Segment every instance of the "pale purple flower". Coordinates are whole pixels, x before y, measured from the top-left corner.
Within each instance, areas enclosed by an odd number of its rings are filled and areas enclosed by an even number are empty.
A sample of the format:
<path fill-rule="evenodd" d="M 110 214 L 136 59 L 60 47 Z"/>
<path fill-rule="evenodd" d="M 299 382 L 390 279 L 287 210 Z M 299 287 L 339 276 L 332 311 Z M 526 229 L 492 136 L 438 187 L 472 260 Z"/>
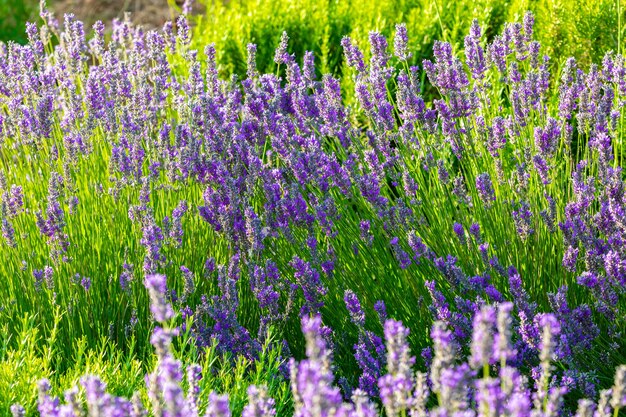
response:
<path fill-rule="evenodd" d="M 153 317 L 157 322 L 162 323 L 166 322 L 174 316 L 174 312 L 170 304 L 166 299 L 166 293 L 167 289 L 166 284 L 166 277 L 163 275 L 157 274 L 154 274 L 146 276 L 144 283 L 148 291 L 151 300 L 150 307 Z"/>
<path fill-rule="evenodd" d="M 407 339 L 409 332 L 401 323 L 393 320 L 387 320 L 385 323 L 385 336 L 387 352 L 387 367 L 388 373 L 380 378 L 378 382 L 381 398 L 388 416 L 396 416 L 400 411 L 409 409 L 411 397 L 414 386 L 412 366 L 415 362 L 415 357 L 411 356 Z"/>
<path fill-rule="evenodd" d="M 273 417 L 276 415 L 275 400 L 268 396 L 267 389 L 264 387 L 257 387 L 252 385 L 247 388 L 248 404 L 243 408 L 242 417 Z"/>
<path fill-rule="evenodd" d="M 473 324 L 472 342 L 471 347 L 471 364 L 474 368 L 479 369 L 485 368 L 492 364 L 494 340 L 494 330 L 496 322 L 496 312 L 494 308 L 490 306 L 485 306 L 474 315 Z"/>
<path fill-rule="evenodd" d="M 227 395 L 219 395 L 212 391 L 209 395 L 209 400 L 205 415 L 205 417 L 231 417 L 231 412 Z"/>
<path fill-rule="evenodd" d="M 359 326 L 364 325 L 365 321 L 365 315 L 362 309 L 360 302 L 355 293 L 350 290 L 346 290 L 344 296 L 344 301 L 347 309 L 350 314 L 351 321 L 355 324 Z"/>
<path fill-rule="evenodd" d="M 275 64 L 285 64 L 290 61 L 290 56 L 287 50 L 289 38 L 286 32 L 283 32 L 281 36 L 280 42 L 275 52 L 274 59 Z"/>
<path fill-rule="evenodd" d="M 395 26 L 396 30 L 394 38 L 394 53 L 396 57 L 402 61 L 406 61 L 410 59 L 412 55 L 408 48 L 408 38 L 406 24 L 402 23 Z"/>

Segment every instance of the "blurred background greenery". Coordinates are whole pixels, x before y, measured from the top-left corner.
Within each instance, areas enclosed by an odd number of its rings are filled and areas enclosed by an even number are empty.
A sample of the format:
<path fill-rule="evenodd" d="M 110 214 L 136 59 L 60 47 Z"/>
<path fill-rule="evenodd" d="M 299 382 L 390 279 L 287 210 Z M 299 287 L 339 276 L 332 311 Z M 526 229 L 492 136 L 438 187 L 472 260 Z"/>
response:
<path fill-rule="evenodd" d="M 0 41 L 7 41 L 12 40 L 19 43 L 23 43 L 27 42 L 25 31 L 25 22 L 34 20 L 38 14 L 38 3 L 32 0 L 0 0 Z"/>

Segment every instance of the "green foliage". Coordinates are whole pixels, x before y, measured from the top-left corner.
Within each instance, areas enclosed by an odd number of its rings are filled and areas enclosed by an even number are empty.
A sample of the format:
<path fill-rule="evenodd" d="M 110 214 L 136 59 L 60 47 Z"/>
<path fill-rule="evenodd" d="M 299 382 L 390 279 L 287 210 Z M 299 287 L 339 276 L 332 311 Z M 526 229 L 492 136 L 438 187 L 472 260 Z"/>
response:
<path fill-rule="evenodd" d="M 37 15 L 37 10 L 38 2 L 35 0 L 0 0 L 0 41 L 8 42 L 9 40 L 23 44 L 28 42 L 25 31 L 25 26 L 26 22 L 34 20 Z"/>
<path fill-rule="evenodd" d="M 290 37 L 290 51 L 300 59 L 306 50 L 314 52 L 321 72 L 341 75 L 343 71 L 343 52 L 340 43 L 342 36 L 350 36 L 366 54 L 369 49 L 367 38 L 370 30 L 378 30 L 390 39 L 393 34 L 395 23 L 407 23 L 413 64 L 421 65 L 421 60 L 432 57 L 432 46 L 435 40 L 449 41 L 457 51 L 462 50 L 464 38 L 473 19 L 479 19 L 489 40 L 499 32 L 506 21 L 520 21 L 526 10 L 536 12 L 536 37 L 555 65 L 570 56 L 576 57 L 583 66 L 599 62 L 606 51 L 611 49 L 617 51 L 619 39 L 624 42 L 625 7 L 621 6 L 622 33 L 619 37 L 618 0 L 487 0 L 465 1 L 441 0 L 386 0 L 378 1 L 356 0 L 289 0 L 280 2 L 268 0 L 234 0 L 229 2 L 207 2 L 207 14 L 198 18 L 194 40 L 198 48 L 210 42 L 215 42 L 222 71 L 225 76 L 234 73 L 244 77 L 246 66 L 246 44 L 252 42 L 258 45 L 257 64 L 261 72 L 274 72 L 273 52 L 284 30 Z"/>
<path fill-rule="evenodd" d="M 144 404 L 149 404 L 144 377 L 156 367 L 156 355 L 151 355 L 140 362 L 133 353 L 126 354 L 106 337 L 101 338 L 99 345 L 91 350 L 85 338 L 73 341 L 69 347 L 74 353 L 66 372 L 55 371 L 52 365 L 59 342 L 53 338 L 43 339 L 35 324 L 34 316 L 26 316 L 21 321 L 21 329 L 11 336 L 5 325 L 0 335 L 0 415 L 10 415 L 9 408 L 12 404 L 18 403 L 24 406 L 29 416 L 36 412 L 37 382 L 43 378 L 50 380 L 52 388 L 51 394 L 62 398 L 65 390 L 75 386 L 80 387 L 79 400 L 84 400 L 84 393 L 79 380 L 86 375 L 98 375 L 107 385 L 108 393 L 129 398 L 136 392 L 140 393 Z M 243 358 L 234 359 L 220 356 L 213 346 L 200 352 L 192 347 L 192 341 L 184 337 L 179 341 L 176 356 L 185 366 L 195 363 L 201 364 L 204 373 L 200 382 L 201 398 L 206 402 L 209 392 L 228 393 L 234 415 L 239 415 L 247 401 L 247 389 L 249 385 L 266 386 L 271 397 L 276 399 L 278 415 L 286 415 L 292 408 L 288 381 L 282 375 L 280 367 L 284 365 L 279 348 L 270 348 L 267 343 L 254 364 Z M 15 348 L 9 348 L 8 341 L 11 337 L 20 342 Z M 207 403 L 200 403 L 202 410 Z"/>
<path fill-rule="evenodd" d="M 504 22 L 502 14 L 506 2 L 501 0 L 480 0 L 476 2 L 437 2 L 429 0 L 416 0 L 402 1 L 386 0 L 374 2 L 357 0 L 335 1 L 324 1 L 300 0 L 281 2 L 262 0 L 238 0 L 227 3 L 213 2 L 208 7 L 207 14 L 198 19 L 194 40 L 199 45 L 215 41 L 219 61 L 225 74 L 235 73 L 243 77 L 246 66 L 246 45 L 250 42 L 258 44 L 257 64 L 261 72 L 274 72 L 273 53 L 283 31 L 287 32 L 290 38 L 290 51 L 300 58 L 307 50 L 314 51 L 321 73 L 332 73 L 338 75 L 342 73 L 343 53 L 340 43 L 343 36 L 351 36 L 364 51 L 368 51 L 368 34 L 370 30 L 377 30 L 389 37 L 393 34 L 395 23 L 406 22 L 410 35 L 410 46 L 416 63 L 431 56 L 431 47 L 435 39 L 442 39 L 454 42 L 457 48 L 462 47 L 463 39 L 472 20 L 476 17 L 487 25 L 494 34 Z"/>
<path fill-rule="evenodd" d="M 16 402 L 22 404 L 27 408 L 34 408 L 36 403 L 36 393 L 37 381 L 49 375 L 49 364 L 46 357 L 40 354 L 39 349 L 40 338 L 36 329 L 33 325 L 32 317 L 22 319 L 20 331 L 10 334 L 5 324 L 2 329 L 2 346 L 0 352 L 0 414 L 8 415 L 10 406 Z M 13 349 L 8 348 L 8 342 L 13 337 L 18 343 L 17 347 Z"/>
<path fill-rule="evenodd" d="M 532 1 L 522 0 L 513 2 L 506 19 L 513 19 L 519 17 L 519 11 L 526 7 L 534 12 L 536 17 L 536 37 L 542 44 L 545 53 L 551 56 L 554 65 L 558 65 L 565 58 L 573 56 L 584 66 L 600 62 L 608 50 L 618 51 L 620 38 L 622 44 L 621 48 L 623 51 L 624 39 L 624 4 L 619 11 L 619 0 L 599 0 L 595 1 L 577 0 L 552 0 Z M 621 29 L 618 16 L 621 12 Z"/>

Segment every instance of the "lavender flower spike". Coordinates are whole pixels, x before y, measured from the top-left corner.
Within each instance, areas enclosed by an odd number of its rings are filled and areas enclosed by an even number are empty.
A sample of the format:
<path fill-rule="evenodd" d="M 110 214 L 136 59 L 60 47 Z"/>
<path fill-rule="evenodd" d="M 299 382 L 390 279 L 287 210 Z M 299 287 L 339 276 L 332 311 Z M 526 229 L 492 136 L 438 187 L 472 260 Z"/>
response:
<path fill-rule="evenodd" d="M 331 352 L 327 347 L 323 335 L 327 329 L 323 327 L 319 316 L 314 317 L 303 317 L 302 322 L 302 329 L 305 334 L 307 359 L 297 364 L 293 358 L 290 362 L 291 383 L 295 409 L 294 417 L 312 417 L 332 415 L 343 416 L 346 412 L 346 406 L 342 401 L 340 390 L 332 385 L 334 378 L 331 369 Z"/>
<path fill-rule="evenodd" d="M 19 404 L 13 404 L 10 408 L 11 413 L 12 417 L 24 417 L 26 416 L 26 412 L 24 408 L 24 407 Z"/>
<path fill-rule="evenodd" d="M 402 61 L 406 61 L 410 59 L 412 55 L 408 48 L 408 38 L 406 24 L 402 23 L 396 25 L 396 31 L 394 39 L 394 52 L 396 56 Z"/>
<path fill-rule="evenodd" d="M 209 395 L 209 403 L 206 410 L 205 417 L 231 417 L 231 412 L 227 395 L 219 395 L 214 392 Z"/>
<path fill-rule="evenodd" d="M 481 173 L 476 179 L 476 188 L 480 198 L 486 208 L 489 208 L 496 199 L 494 190 L 492 182 L 490 176 L 486 173 Z"/>
<path fill-rule="evenodd" d="M 489 371 L 489 366 L 491 362 L 494 341 L 493 333 L 493 329 L 495 325 L 496 317 L 495 309 L 491 306 L 484 306 L 474 317 L 471 351 L 471 363 L 474 368 L 478 369 L 483 368 L 486 377 Z"/>
<path fill-rule="evenodd" d="M 612 390 L 612 395 L 610 403 L 611 407 L 613 407 L 615 413 L 617 413 L 619 409 L 626 406 L 626 365 L 622 365 L 617 368 L 615 376 L 615 381 Z"/>
<path fill-rule="evenodd" d="M 267 389 L 264 387 L 257 387 L 252 385 L 247 389 L 248 399 L 248 404 L 243 408 L 242 417 L 273 417 L 276 415 L 275 404 L 275 400 L 267 396 Z"/>
<path fill-rule="evenodd" d="M 409 330 L 403 326 L 401 322 L 390 320 L 386 320 L 384 329 L 387 351 L 387 356 L 388 374 L 380 378 L 378 382 L 382 402 L 389 417 L 397 416 L 401 412 L 408 410 L 411 405 L 411 400 L 414 382 L 413 377 L 412 367 L 415 362 L 415 357 L 411 356 L 407 340 Z"/>
<path fill-rule="evenodd" d="M 151 300 L 150 309 L 155 320 L 160 323 L 164 323 L 174 316 L 174 312 L 171 306 L 167 301 L 165 297 L 166 289 L 166 277 L 163 275 L 157 274 L 147 275 L 144 283 L 148 291 Z"/>

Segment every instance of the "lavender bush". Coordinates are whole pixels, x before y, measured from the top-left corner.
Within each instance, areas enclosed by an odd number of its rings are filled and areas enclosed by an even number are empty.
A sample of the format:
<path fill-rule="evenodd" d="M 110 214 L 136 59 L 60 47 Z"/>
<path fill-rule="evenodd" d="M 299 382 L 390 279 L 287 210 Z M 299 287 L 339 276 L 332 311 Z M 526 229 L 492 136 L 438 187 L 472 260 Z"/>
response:
<path fill-rule="evenodd" d="M 475 315 L 471 355 L 463 361 L 453 335 L 444 322 L 435 321 L 431 333 L 434 345 L 433 357 L 428 373 L 412 372 L 415 357 L 411 356 L 407 341 L 408 329 L 400 322 L 390 319 L 385 322 L 385 332 L 388 372 L 377 380 L 385 416 L 439 416 L 443 415 L 496 416 L 554 416 L 563 414 L 563 397 L 570 388 L 554 383 L 552 375 L 558 337 L 562 330 L 556 317 L 551 314 L 541 315 L 543 330 L 540 337 L 540 365 L 533 384 L 509 361 L 516 353 L 511 342 L 511 302 L 498 306 L 496 327 L 496 310 L 486 305 Z M 144 416 L 148 414 L 158 416 L 200 416 L 223 417 L 232 416 L 228 396 L 201 391 L 198 384 L 202 377 L 202 366 L 191 364 L 186 369 L 187 389 L 183 388 L 183 371 L 181 362 L 173 357 L 171 349 L 172 339 L 177 336 L 177 329 L 167 327 L 168 318 L 155 313 L 158 324 L 151 338 L 158 359 L 155 370 L 145 377 L 149 401 L 146 408 L 138 392 L 130 400 L 113 396 L 106 392 L 106 385 L 97 376 L 86 376 L 81 381 L 82 389 L 75 387 L 65 391 L 65 403 L 49 395 L 50 385 L 46 379 L 39 381 L 38 411 L 40 416 Z M 327 332 L 318 315 L 301 319 L 306 341 L 306 359 L 299 362 L 290 360 L 290 377 L 294 406 L 293 416 L 326 416 L 373 417 L 383 411 L 360 389 L 354 390 L 349 401 L 344 400 L 341 391 L 334 383 L 332 352 L 326 341 Z M 613 388 L 602 392 L 598 403 L 585 399 L 579 401 L 576 416 L 617 415 L 626 404 L 626 365 L 617 369 Z M 276 415 L 275 400 L 268 396 L 266 388 L 252 385 L 248 389 L 248 401 L 240 415 L 247 417 L 272 417 Z M 155 296 L 151 305 L 153 311 L 171 309 L 167 303 Z M 154 290 L 153 283 L 163 278 L 152 274 L 145 282 L 152 293 L 165 291 Z M 10 410 L 14 417 L 26 415 L 22 405 L 14 404 Z M 84 402 L 78 398 L 84 394 Z M 435 405 L 429 406 L 434 398 Z"/>
<path fill-rule="evenodd" d="M 291 374 L 295 414 L 376 413 L 372 404 L 382 404 L 387 415 L 422 413 L 436 396 L 438 413 L 559 414 L 565 393 L 596 398 L 623 359 L 625 256 L 623 245 L 625 200 L 622 173 L 623 104 L 626 93 L 626 60 L 609 51 L 601 63 L 582 70 L 572 57 L 556 75 L 534 36 L 534 16 L 529 13 L 488 41 L 475 20 L 459 54 L 448 42 L 435 42 L 432 60 L 424 60 L 420 68 L 409 65 L 408 30 L 397 24 L 392 51 L 381 33 L 369 32 L 370 54 L 364 54 L 348 36 L 341 41 L 354 90 L 355 105 L 346 105 L 340 80 L 317 72 L 314 54 L 291 55 L 289 35 L 284 32 L 274 55 L 275 73 L 262 74 L 256 67 L 257 46 L 248 45 L 247 78 L 221 79 L 214 44 L 197 52 L 185 13 L 156 32 L 116 20 L 109 36 L 99 22 L 88 39 L 83 23 L 66 14 L 63 25 L 42 5 L 43 26 L 28 25 L 29 45 L 0 44 L 0 216 L 3 253 L 0 316 L 13 333 L 21 316 L 31 314 L 45 337 L 55 335 L 55 372 L 70 368 L 76 339 L 94 349 L 104 337 L 121 352 L 131 351 L 148 364 L 156 347 L 158 363 L 145 388 L 154 415 L 192 415 L 198 412 L 197 367 L 189 368 L 185 389 L 182 366 L 170 347 L 178 331 L 199 355 L 209 346 L 230 360 L 255 363 L 266 348 L 279 350 L 284 360 L 308 356 L 307 361 L 282 366 L 283 375 Z M 90 376 L 82 381 L 90 414 L 140 412 L 139 399 L 132 402 L 106 394 L 101 380 Z M 74 390 L 61 408 L 45 383 L 40 384 L 40 413 L 78 413 Z M 261 388 L 251 388 L 250 413 L 271 412 L 271 401 Z M 211 394 L 208 415 L 227 415 L 227 400 Z M 437 94 L 433 101 L 425 101 L 421 92 L 426 81 Z M 422 351 L 419 363 L 410 355 L 409 345 Z M 609 395 L 602 390 L 600 409 L 608 408 Z M 417 365 L 431 373 L 413 375 Z M 308 342 L 302 345 L 301 324 Z M 609 405 L 619 409 L 619 397 Z"/>

